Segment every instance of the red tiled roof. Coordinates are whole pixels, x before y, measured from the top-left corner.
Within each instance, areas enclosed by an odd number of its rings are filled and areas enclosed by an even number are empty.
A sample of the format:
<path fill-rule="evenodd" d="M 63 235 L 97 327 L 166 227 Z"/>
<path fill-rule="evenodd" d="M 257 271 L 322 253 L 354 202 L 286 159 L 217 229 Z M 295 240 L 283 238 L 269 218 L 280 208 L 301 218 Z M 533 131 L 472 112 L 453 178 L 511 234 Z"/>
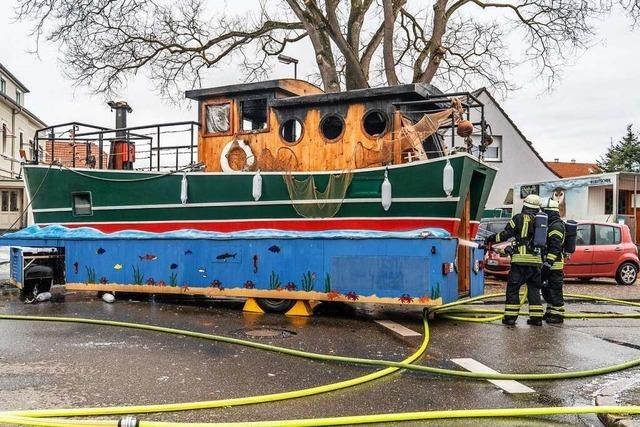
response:
<path fill-rule="evenodd" d="M 558 175 L 563 178 L 574 177 L 579 176 L 583 176 L 602 172 L 598 166 L 594 163 L 561 162 L 551 161 L 546 164 Z"/>

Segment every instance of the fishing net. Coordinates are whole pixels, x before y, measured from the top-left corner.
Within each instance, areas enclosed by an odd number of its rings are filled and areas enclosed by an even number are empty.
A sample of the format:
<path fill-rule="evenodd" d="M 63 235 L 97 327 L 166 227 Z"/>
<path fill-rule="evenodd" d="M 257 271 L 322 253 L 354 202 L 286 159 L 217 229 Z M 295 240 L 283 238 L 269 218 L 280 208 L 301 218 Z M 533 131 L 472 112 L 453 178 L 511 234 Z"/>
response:
<path fill-rule="evenodd" d="M 275 157 L 268 148 L 264 148 L 261 152 L 261 154 L 258 160 L 259 169 L 266 171 L 293 171 L 298 169 L 299 165 L 299 161 L 293 150 L 287 147 L 280 147 L 277 151 Z"/>
<path fill-rule="evenodd" d="M 308 218 L 321 218 L 334 217 L 339 210 L 352 180 L 353 174 L 350 172 L 345 172 L 341 174 L 329 175 L 328 181 L 326 189 L 322 192 L 317 190 L 313 174 L 302 180 L 297 180 L 290 173 L 283 176 L 286 184 L 290 199 L 294 201 L 293 206 L 295 210 L 300 216 Z"/>

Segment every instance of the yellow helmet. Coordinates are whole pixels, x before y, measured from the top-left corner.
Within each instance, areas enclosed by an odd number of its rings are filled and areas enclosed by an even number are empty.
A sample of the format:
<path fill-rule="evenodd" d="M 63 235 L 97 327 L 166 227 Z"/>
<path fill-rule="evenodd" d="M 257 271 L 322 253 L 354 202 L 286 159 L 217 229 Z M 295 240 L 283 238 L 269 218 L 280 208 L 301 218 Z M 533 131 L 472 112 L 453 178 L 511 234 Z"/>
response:
<path fill-rule="evenodd" d="M 540 206 L 540 198 L 539 196 L 534 194 L 529 194 L 524 200 L 524 206 L 531 208 L 539 208 Z"/>
<path fill-rule="evenodd" d="M 552 198 L 547 198 L 546 202 L 542 208 L 542 209 L 546 211 L 550 211 L 559 212 L 559 202 Z"/>

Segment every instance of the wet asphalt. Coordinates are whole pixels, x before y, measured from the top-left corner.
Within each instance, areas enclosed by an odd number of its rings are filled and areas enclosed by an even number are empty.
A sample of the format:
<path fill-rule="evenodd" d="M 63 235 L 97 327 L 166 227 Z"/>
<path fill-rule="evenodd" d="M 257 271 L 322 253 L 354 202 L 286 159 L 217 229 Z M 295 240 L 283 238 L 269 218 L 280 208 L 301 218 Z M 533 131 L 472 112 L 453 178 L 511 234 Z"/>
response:
<path fill-rule="evenodd" d="M 86 325 L 1 320 L 0 325 L 0 410 L 35 409 L 165 403 L 220 399 L 294 390 L 340 381 L 373 372 L 375 368 L 323 363 L 232 345 L 144 331 Z M 420 339 L 401 337 L 375 323 L 373 319 L 390 319 L 422 333 L 421 312 L 415 308 L 328 304 L 316 306 L 316 315 L 310 319 L 242 313 L 242 302 L 201 300 L 119 300 L 110 305 L 90 294 L 68 294 L 64 303 L 21 304 L 14 295 L 0 296 L 0 313 L 98 318 L 153 324 L 241 338 L 315 352 L 401 361 L 419 345 Z M 602 390 L 620 387 L 619 400 L 626 404 L 637 404 L 640 369 L 598 377 L 562 381 L 524 382 L 537 392 L 530 394 L 509 394 L 487 381 L 450 378 L 410 372 L 400 373 L 357 387 L 316 396 L 268 404 L 188 412 L 140 415 L 142 419 L 182 422 L 225 422 L 306 418 L 422 410 L 590 405 Z M 560 326 L 531 327 L 521 318 L 514 329 L 497 324 L 473 324 L 442 320 L 430 321 L 431 341 L 426 355 L 418 363 L 460 370 L 450 359 L 470 357 L 500 372 L 551 372 L 586 369 L 613 364 L 640 357 L 640 319 L 614 320 L 570 320 Z M 465 420 L 406 423 L 402 425 L 601 425 L 595 415 L 515 419 Z M 598 312 L 634 310 L 598 304 L 571 304 L 569 309 Z"/>

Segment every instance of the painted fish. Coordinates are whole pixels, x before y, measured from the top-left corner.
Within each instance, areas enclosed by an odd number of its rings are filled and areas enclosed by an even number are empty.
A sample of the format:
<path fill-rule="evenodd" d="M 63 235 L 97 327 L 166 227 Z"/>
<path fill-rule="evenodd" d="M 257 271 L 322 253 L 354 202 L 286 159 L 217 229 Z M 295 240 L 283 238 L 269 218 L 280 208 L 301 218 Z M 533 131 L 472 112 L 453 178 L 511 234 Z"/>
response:
<path fill-rule="evenodd" d="M 78 262 L 74 262 L 73 265 L 74 274 L 77 274 L 79 269 L 79 264 Z"/>
<path fill-rule="evenodd" d="M 268 250 L 273 253 L 280 253 L 281 249 L 279 246 L 275 245 L 274 245 L 270 247 L 269 246 Z"/>
<path fill-rule="evenodd" d="M 225 260 L 236 257 L 237 253 L 229 254 L 231 253 L 223 253 L 225 254 L 221 254 L 216 257 L 217 260 Z"/>
<path fill-rule="evenodd" d="M 157 259 L 158 257 L 155 255 L 149 254 L 147 254 L 143 256 L 139 256 L 140 260 L 145 260 L 152 261 Z"/>
<path fill-rule="evenodd" d="M 190 255 L 194 253 L 192 251 L 188 249 L 189 250 L 184 251 L 185 256 L 186 255 Z"/>
<path fill-rule="evenodd" d="M 105 253 L 107 251 L 103 248 L 98 248 L 96 252 L 97 254 L 101 255 Z"/>
<path fill-rule="evenodd" d="M 123 267 L 123 265 L 119 263 L 116 263 L 113 268 L 116 270 L 121 270 Z"/>
<path fill-rule="evenodd" d="M 206 269 L 204 267 L 200 267 L 197 271 L 200 273 L 206 273 Z"/>
<path fill-rule="evenodd" d="M 256 273 L 258 272 L 258 256 L 257 254 L 253 256 L 253 272 Z"/>
<path fill-rule="evenodd" d="M 170 265 L 170 269 L 174 270 L 177 269 L 178 265 L 174 263 Z"/>

